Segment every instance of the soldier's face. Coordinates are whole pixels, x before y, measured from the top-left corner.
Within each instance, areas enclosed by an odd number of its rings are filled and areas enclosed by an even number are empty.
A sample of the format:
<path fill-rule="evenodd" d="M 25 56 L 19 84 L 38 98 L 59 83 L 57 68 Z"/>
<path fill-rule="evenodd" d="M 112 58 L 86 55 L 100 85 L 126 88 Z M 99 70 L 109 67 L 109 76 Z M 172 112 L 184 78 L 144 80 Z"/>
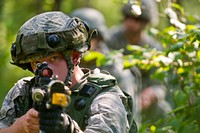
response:
<path fill-rule="evenodd" d="M 146 25 L 146 23 L 142 21 L 132 18 L 127 17 L 126 19 L 125 17 L 124 24 L 126 32 L 128 32 L 132 34 L 137 34 L 144 30 Z"/>
<path fill-rule="evenodd" d="M 58 76 L 58 80 L 65 81 L 68 71 L 68 67 L 66 62 L 62 54 L 58 52 L 57 52 L 53 54 L 48 56 L 48 57 L 43 58 L 35 62 L 31 62 L 31 66 L 34 71 L 36 70 L 36 64 L 38 63 L 47 62 L 49 67 L 52 69 L 53 73 L 53 75 L 57 75 Z"/>

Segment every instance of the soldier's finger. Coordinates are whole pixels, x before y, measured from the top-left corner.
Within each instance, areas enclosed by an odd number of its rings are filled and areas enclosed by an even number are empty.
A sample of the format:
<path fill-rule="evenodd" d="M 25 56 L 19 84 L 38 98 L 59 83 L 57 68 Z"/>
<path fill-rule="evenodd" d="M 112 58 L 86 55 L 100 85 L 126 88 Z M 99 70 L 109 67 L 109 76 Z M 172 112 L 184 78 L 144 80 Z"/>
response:
<path fill-rule="evenodd" d="M 31 123 L 35 125 L 39 125 L 39 118 L 33 118 L 31 122 Z"/>
<path fill-rule="evenodd" d="M 39 115 L 38 111 L 36 111 L 36 110 L 32 108 L 28 111 L 31 111 L 29 113 L 31 117 L 38 117 Z"/>
<path fill-rule="evenodd" d="M 29 125 L 31 124 L 27 125 L 28 130 L 30 131 L 28 132 L 34 133 L 38 133 L 40 129 L 39 130 L 39 125 L 35 124 L 37 125 L 33 124 Z"/>

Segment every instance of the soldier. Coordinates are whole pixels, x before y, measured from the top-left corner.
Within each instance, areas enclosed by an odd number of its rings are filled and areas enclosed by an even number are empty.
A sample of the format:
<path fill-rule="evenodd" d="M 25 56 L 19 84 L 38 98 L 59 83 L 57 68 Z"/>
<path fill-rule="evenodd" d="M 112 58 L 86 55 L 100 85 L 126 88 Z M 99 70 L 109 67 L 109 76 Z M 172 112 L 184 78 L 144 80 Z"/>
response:
<path fill-rule="evenodd" d="M 97 29 L 97 34 L 93 35 L 91 39 L 91 51 L 96 51 L 101 53 L 105 55 L 106 57 L 109 53 L 109 49 L 105 43 L 105 42 L 109 37 L 108 30 L 105 21 L 105 19 L 102 13 L 96 9 L 92 8 L 84 7 L 85 8 L 80 8 L 75 10 L 71 13 L 71 17 L 72 16 L 78 17 L 85 21 L 89 25 L 91 30 Z M 136 107 L 135 106 L 136 100 L 134 96 L 137 91 L 138 93 L 137 88 L 136 77 L 133 76 L 129 69 L 124 70 L 123 67 L 123 62 L 119 59 L 123 57 L 122 56 L 121 54 L 118 54 L 115 61 L 111 64 L 100 66 L 101 69 L 107 71 L 116 78 L 120 88 L 126 93 L 130 95 L 132 98 L 132 115 L 133 113 L 135 118 L 139 113 Z M 96 60 L 86 61 L 82 60 L 80 64 L 80 66 L 86 67 L 92 69 L 96 68 Z M 138 123 L 137 120 L 136 123 Z"/>
<path fill-rule="evenodd" d="M 159 49 L 157 50 L 162 50 L 162 45 L 156 40 L 147 34 L 145 31 L 148 25 L 154 23 L 152 24 L 156 23 L 155 20 L 157 20 L 157 17 L 156 17 L 158 13 L 156 10 L 157 8 L 154 1 L 152 0 L 142 0 L 141 7 L 141 14 L 135 14 L 133 9 L 132 8 L 132 4 L 130 3 L 125 4 L 122 8 L 121 10 L 123 17 L 123 21 L 122 25 L 118 26 L 113 26 L 110 30 L 111 38 L 112 39 L 108 40 L 108 46 L 112 49 L 119 49 L 124 48 L 125 52 L 123 53 L 127 54 L 130 52 L 125 49 L 125 48 L 127 44 L 143 46 L 147 44 L 149 47 Z"/>
<path fill-rule="evenodd" d="M 49 133 L 79 133 L 83 132 L 87 133 L 96 132 L 100 133 L 105 132 L 124 133 L 129 132 L 130 128 L 131 128 L 127 117 L 131 115 L 128 111 L 127 104 L 127 98 L 120 89 L 116 83 L 116 79 L 112 76 L 105 72 L 103 72 L 98 69 L 93 70 L 83 69 L 79 68 L 79 63 L 82 56 L 90 47 L 90 40 L 92 33 L 90 35 L 88 25 L 81 20 L 82 19 L 70 17 L 59 11 L 53 11 L 39 14 L 32 18 L 22 25 L 17 35 L 16 41 L 13 43 L 11 48 L 12 64 L 35 73 L 37 63 L 47 62 L 49 67 L 52 69 L 54 75 L 57 75 L 57 79 L 63 81 L 67 87 L 71 89 L 71 103 L 64 111 L 59 108 L 42 108 L 37 110 L 33 108 L 33 100 L 31 97 L 30 91 L 33 86 L 34 78 L 28 77 L 19 80 L 8 93 L 5 98 L 0 113 L 0 133 L 9 133 L 13 132 L 20 133 L 39 133 L 39 131 Z"/>
<path fill-rule="evenodd" d="M 129 52 L 126 48 L 127 44 L 142 46 L 148 45 L 151 48 L 155 48 L 158 50 L 162 50 L 162 46 L 160 43 L 145 32 L 146 27 L 151 23 L 152 23 L 157 19 L 156 17 L 158 12 L 156 12 L 156 5 L 155 1 L 151 0 L 142 0 L 141 6 L 134 3 L 129 3 L 125 4 L 122 8 L 122 12 L 124 19 L 123 18 L 123 23 L 122 25 L 113 27 L 110 31 L 111 36 L 109 40 L 107 40 L 107 43 L 110 49 L 124 49 L 124 54 L 130 54 L 130 50 Z M 141 88 L 138 96 L 139 100 L 138 106 L 141 110 L 143 119 L 141 120 L 144 122 L 154 122 L 160 118 L 166 116 L 167 114 L 171 109 L 170 105 L 169 104 L 165 99 L 166 93 L 167 95 L 167 90 L 165 86 L 163 85 L 158 81 L 150 78 L 152 71 L 144 71 L 140 70 L 141 72 L 141 76 L 138 72 L 138 68 L 134 67 L 130 69 L 134 75 L 139 75 L 136 77 L 142 77 L 142 86 Z M 137 6 L 141 8 L 141 12 L 138 11 L 138 8 L 133 8 Z M 136 9 L 137 9 L 138 12 L 136 12 Z"/>

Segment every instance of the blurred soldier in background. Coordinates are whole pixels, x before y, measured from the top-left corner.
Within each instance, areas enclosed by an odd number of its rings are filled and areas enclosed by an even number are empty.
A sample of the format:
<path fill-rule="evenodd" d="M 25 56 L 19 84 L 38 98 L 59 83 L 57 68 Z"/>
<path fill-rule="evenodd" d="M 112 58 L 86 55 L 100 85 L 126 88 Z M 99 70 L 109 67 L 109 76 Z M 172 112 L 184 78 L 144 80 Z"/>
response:
<path fill-rule="evenodd" d="M 155 48 L 159 50 L 162 50 L 162 45 L 156 40 L 150 36 L 148 34 L 145 30 L 149 24 L 156 25 L 158 20 L 158 17 L 157 6 L 154 0 L 142 0 L 142 1 L 141 5 L 135 5 L 134 7 L 132 3 L 128 3 L 123 6 L 121 10 L 123 17 L 123 21 L 122 25 L 118 26 L 114 26 L 109 30 L 111 37 L 108 44 L 109 48 L 114 49 L 119 49 L 124 48 L 125 52 L 123 53 L 126 54 L 130 53 L 129 51 L 125 49 L 127 45 L 127 44 L 143 46 L 148 44 L 150 48 Z M 135 12 L 140 9 L 137 9 L 140 8 L 141 12 L 136 13 Z M 138 6 L 138 8 L 133 8 L 137 6 Z"/>
<path fill-rule="evenodd" d="M 153 49 L 162 50 L 162 46 L 158 41 L 153 38 L 145 31 L 148 25 L 151 24 L 156 24 L 158 19 L 157 16 L 158 18 L 157 6 L 154 0 L 142 0 L 141 4 L 136 2 L 139 2 L 135 0 L 136 1 L 131 1 L 126 4 L 122 7 L 123 21 L 122 25 L 111 28 L 110 33 L 111 36 L 109 40 L 107 40 L 107 43 L 110 49 L 114 49 L 118 50 L 123 48 L 124 50 L 124 54 L 126 55 L 131 53 L 126 48 L 127 44 L 142 46 L 148 45 L 149 47 Z M 171 109 L 170 105 L 169 104 L 165 99 L 166 98 L 167 90 L 165 86 L 163 85 L 158 81 L 154 79 L 149 78 L 153 72 L 152 71 L 148 71 L 140 70 L 141 71 L 141 75 L 135 77 L 141 77 L 142 75 L 142 87 L 138 90 L 140 91 L 138 96 L 139 98 L 139 102 L 138 106 L 141 110 L 142 114 L 142 122 L 154 122 L 160 118 L 166 116 L 167 114 Z M 138 70 L 135 66 L 130 69 L 134 75 L 138 75 Z"/>
<path fill-rule="evenodd" d="M 105 45 L 105 40 L 108 40 L 109 36 L 107 29 L 106 22 L 105 24 L 105 19 L 102 13 L 96 9 L 92 8 L 81 8 L 74 10 L 71 14 L 71 16 L 76 17 L 78 17 L 85 21 L 90 27 L 91 30 L 97 29 L 97 34 L 92 36 L 91 43 L 91 47 L 90 51 L 96 51 L 101 53 L 105 55 L 106 56 L 109 52 L 109 50 L 106 44 Z M 107 71 L 116 77 L 118 83 L 121 89 L 132 97 L 132 112 L 134 115 L 134 116 L 138 115 L 139 111 L 138 112 L 135 104 L 137 99 L 134 97 L 138 91 L 137 90 L 137 85 L 135 77 L 133 76 L 130 70 L 123 70 L 123 64 L 122 59 L 121 61 L 122 56 L 120 53 L 119 56 L 118 54 L 114 63 L 110 65 L 101 66 L 100 68 Z M 96 69 L 96 60 L 88 61 L 86 61 L 82 60 L 80 64 L 81 67 L 85 67 L 94 69 L 95 67 Z"/>

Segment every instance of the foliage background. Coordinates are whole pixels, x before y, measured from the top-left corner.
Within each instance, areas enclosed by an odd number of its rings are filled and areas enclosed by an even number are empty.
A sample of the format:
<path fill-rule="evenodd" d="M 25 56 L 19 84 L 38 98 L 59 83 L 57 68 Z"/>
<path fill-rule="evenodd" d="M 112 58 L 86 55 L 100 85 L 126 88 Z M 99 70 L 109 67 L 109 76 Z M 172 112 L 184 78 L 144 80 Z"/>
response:
<path fill-rule="evenodd" d="M 10 53 L 10 47 L 13 41 L 15 40 L 16 34 L 21 25 L 28 19 L 37 14 L 45 11 L 60 10 L 65 13 L 69 13 L 73 10 L 80 7 L 92 7 L 97 9 L 101 11 L 105 17 L 107 26 L 110 27 L 121 22 L 122 17 L 120 13 L 120 7 L 122 6 L 122 2 L 128 0 L 105 0 L 107 1 L 99 0 L 30 0 L 26 1 L 22 0 L 1 0 L 0 3 L 0 90 L 0 104 L 2 103 L 4 98 L 6 94 L 14 84 L 17 80 L 25 76 L 34 75 L 31 73 L 23 70 L 17 67 L 10 64 L 11 60 Z M 154 76 L 161 77 L 166 77 L 174 71 L 178 71 L 178 73 L 175 72 L 175 77 L 173 81 L 173 87 L 178 88 L 177 91 L 174 92 L 176 104 L 179 105 L 174 112 L 177 114 L 175 118 L 171 119 L 171 118 L 162 120 L 158 122 L 156 126 L 163 126 L 160 130 L 162 132 L 183 132 L 198 131 L 200 121 L 195 119 L 196 116 L 199 117 L 199 113 L 193 110 L 196 110 L 196 106 L 188 106 L 187 101 L 195 101 L 191 99 L 191 95 L 195 95 L 195 98 L 200 99 L 196 96 L 199 96 L 198 85 L 199 77 L 199 58 L 195 57 L 188 57 L 188 59 L 196 59 L 191 61 L 195 64 L 188 66 L 182 66 L 182 67 L 174 65 L 174 63 L 166 65 L 160 64 L 160 68 L 163 68 L 163 70 L 158 69 L 159 72 Z M 187 50 L 194 50 L 196 47 L 188 47 L 184 45 L 186 41 L 188 45 L 189 44 L 193 44 L 193 40 L 198 41 L 200 34 L 197 28 L 196 31 L 192 28 L 187 27 L 181 37 L 174 39 L 172 35 L 168 33 L 173 30 L 175 34 L 179 33 L 175 27 L 168 28 L 170 25 L 168 17 L 164 14 L 164 10 L 169 6 L 169 2 L 175 2 L 181 5 L 181 6 L 177 8 L 177 12 L 180 16 L 180 20 L 188 24 L 193 25 L 199 24 L 199 15 L 200 0 L 160 0 L 159 4 L 159 11 L 160 23 L 154 28 L 160 33 L 157 36 L 166 48 L 166 52 L 161 54 L 167 56 L 167 51 L 176 51 L 186 53 Z M 180 54 L 177 60 L 172 60 L 176 64 L 180 58 L 185 63 L 185 57 L 189 56 L 186 54 Z M 191 70 L 195 70 L 196 75 L 191 74 Z M 145 65 L 140 62 L 139 61 L 138 64 Z M 162 123 L 170 123 L 164 125 L 164 127 Z M 149 132 L 154 132 L 153 130 L 149 130 Z M 198 54 L 199 49 L 196 49 Z M 190 124 L 192 126 L 185 126 Z M 197 38 L 196 40 L 193 38 Z"/>

